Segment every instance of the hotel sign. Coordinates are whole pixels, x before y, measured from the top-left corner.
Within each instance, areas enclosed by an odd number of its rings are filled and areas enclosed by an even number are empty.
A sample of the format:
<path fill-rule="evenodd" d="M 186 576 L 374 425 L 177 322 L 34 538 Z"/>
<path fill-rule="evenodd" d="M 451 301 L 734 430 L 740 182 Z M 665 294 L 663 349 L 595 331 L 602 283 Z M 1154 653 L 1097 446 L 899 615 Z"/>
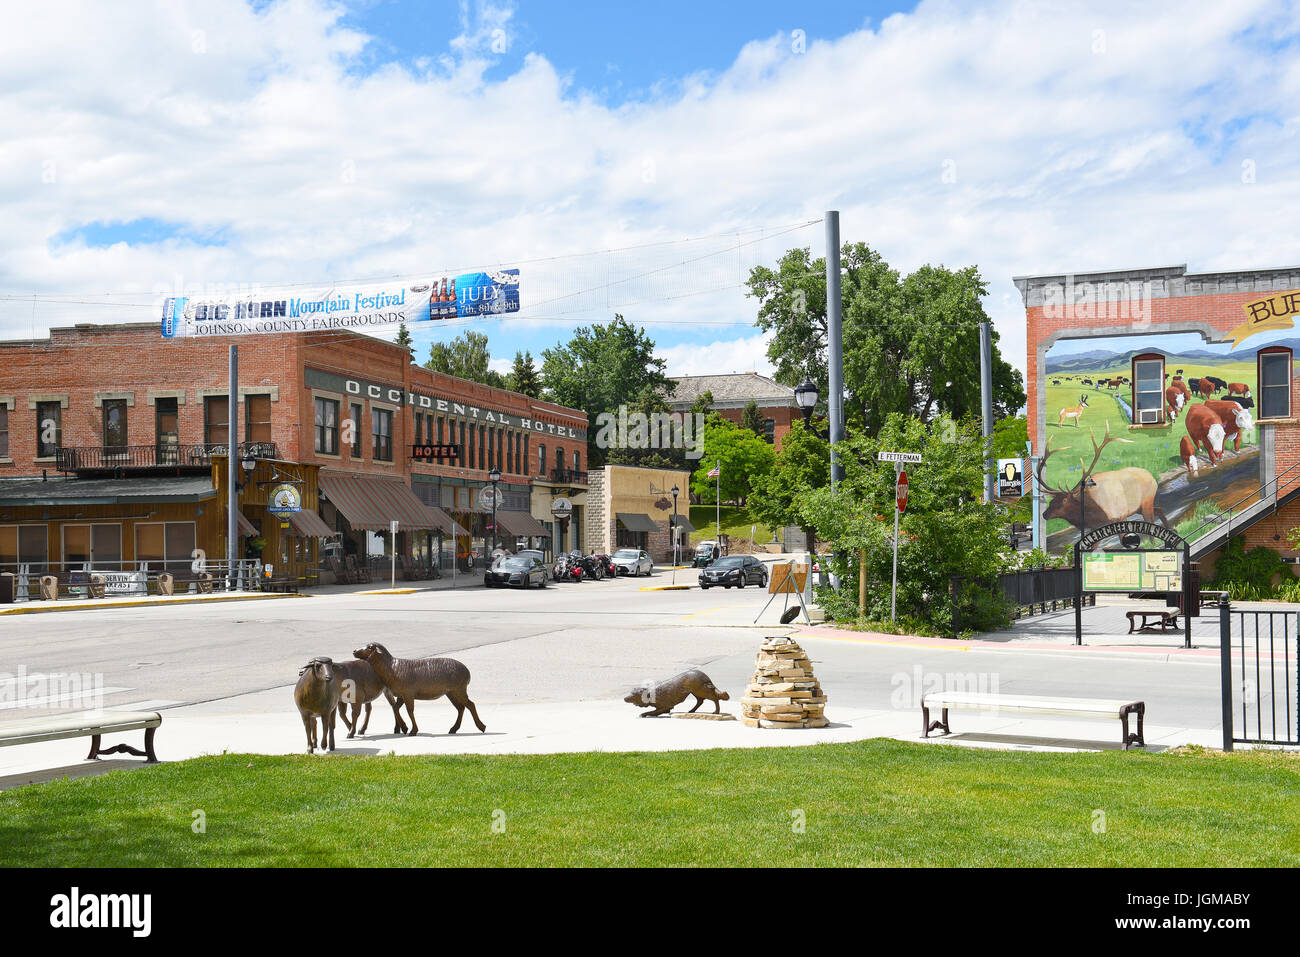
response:
<path fill-rule="evenodd" d="M 411 459 L 428 460 L 449 458 L 459 460 L 462 455 L 460 445 L 452 444 L 419 444 L 411 446 Z"/>
<path fill-rule="evenodd" d="M 489 408 L 481 407 L 461 401 L 423 392 L 407 390 L 401 387 L 352 378 L 307 367 L 304 376 L 305 386 L 402 406 L 409 406 L 419 411 L 434 412 L 503 427 L 530 431 L 535 434 L 586 441 L 587 429 L 563 426 Z"/>

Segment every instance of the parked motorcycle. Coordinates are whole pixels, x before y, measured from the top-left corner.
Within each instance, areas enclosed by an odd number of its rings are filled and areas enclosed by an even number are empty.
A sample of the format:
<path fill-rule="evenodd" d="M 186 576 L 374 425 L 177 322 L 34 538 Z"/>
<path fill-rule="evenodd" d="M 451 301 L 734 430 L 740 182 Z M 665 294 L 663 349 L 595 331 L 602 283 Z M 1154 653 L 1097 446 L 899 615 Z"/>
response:
<path fill-rule="evenodd" d="M 582 567 L 584 575 L 594 580 L 601 580 L 607 575 L 607 564 L 601 560 L 598 556 L 594 555 L 582 556 L 578 554 L 575 558 Z"/>
<path fill-rule="evenodd" d="M 575 582 L 580 582 L 584 576 L 584 570 L 582 564 L 571 555 L 563 554 L 557 557 L 552 570 L 554 580 L 558 582 L 570 581 Z"/>

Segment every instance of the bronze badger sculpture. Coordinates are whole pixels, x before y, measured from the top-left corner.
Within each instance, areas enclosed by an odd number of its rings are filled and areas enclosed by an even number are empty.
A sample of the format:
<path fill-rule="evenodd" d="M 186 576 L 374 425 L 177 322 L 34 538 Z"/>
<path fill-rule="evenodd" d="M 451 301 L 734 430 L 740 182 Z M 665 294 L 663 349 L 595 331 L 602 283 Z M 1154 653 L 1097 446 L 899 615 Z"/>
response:
<path fill-rule="evenodd" d="M 636 687 L 622 700 L 640 707 L 648 707 L 654 710 L 642 712 L 640 717 L 654 717 L 667 713 L 691 695 L 696 696 L 696 702 L 689 713 L 695 712 L 706 699 L 715 703 L 715 713 L 720 713 L 720 701 L 729 700 L 729 694 L 719 691 L 708 676 L 700 670 L 692 669 L 661 682 Z"/>

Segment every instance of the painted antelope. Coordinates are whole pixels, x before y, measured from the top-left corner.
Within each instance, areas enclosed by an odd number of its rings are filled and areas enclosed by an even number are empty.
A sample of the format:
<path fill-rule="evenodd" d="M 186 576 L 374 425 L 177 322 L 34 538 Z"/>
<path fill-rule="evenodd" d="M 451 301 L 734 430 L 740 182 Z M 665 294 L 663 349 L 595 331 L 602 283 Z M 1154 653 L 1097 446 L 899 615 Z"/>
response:
<path fill-rule="evenodd" d="M 1058 426 L 1062 426 L 1067 419 L 1074 419 L 1077 428 L 1079 425 L 1079 421 L 1083 412 L 1088 406 L 1086 394 L 1081 394 L 1080 399 L 1080 404 L 1075 407 L 1062 408 L 1059 413 Z"/>
<path fill-rule="evenodd" d="M 1063 518 L 1077 527 L 1080 520 L 1080 492 L 1084 493 L 1083 520 L 1089 529 L 1128 519 L 1138 513 L 1145 521 L 1167 523 L 1163 511 L 1154 505 L 1158 485 L 1155 478 L 1145 468 L 1133 467 L 1098 473 L 1094 471 L 1104 448 L 1111 442 L 1131 443 L 1132 440 L 1112 437 L 1108 422 L 1105 437 L 1100 445 L 1096 442 L 1095 435 L 1090 428 L 1090 436 L 1094 450 L 1094 457 L 1090 465 L 1085 466 L 1082 457 L 1079 461 L 1083 471 L 1079 484 L 1072 488 L 1059 488 L 1048 485 L 1043 478 L 1044 465 L 1051 454 L 1065 449 L 1052 450 L 1050 438 L 1037 468 L 1037 477 L 1040 487 L 1053 495 L 1052 499 L 1044 514 L 1044 519 Z M 1088 486 L 1089 478 L 1095 484 Z"/>

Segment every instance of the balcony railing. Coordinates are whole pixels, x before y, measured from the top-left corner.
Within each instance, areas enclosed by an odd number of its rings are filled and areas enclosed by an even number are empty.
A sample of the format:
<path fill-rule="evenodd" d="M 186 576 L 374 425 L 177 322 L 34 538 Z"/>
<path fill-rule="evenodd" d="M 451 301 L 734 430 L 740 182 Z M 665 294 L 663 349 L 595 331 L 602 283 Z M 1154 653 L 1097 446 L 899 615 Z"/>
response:
<path fill-rule="evenodd" d="M 588 472 L 569 469 L 555 468 L 542 480 L 558 484 L 579 485 L 588 485 Z"/>
<path fill-rule="evenodd" d="M 200 444 L 163 444 L 144 446 L 110 446 L 63 448 L 57 450 L 56 468 L 61 472 L 108 471 L 162 468 L 197 468 L 210 466 L 212 455 L 227 455 L 228 445 L 224 443 L 204 443 Z M 245 442 L 238 445 L 238 455 L 255 459 L 278 458 L 278 449 L 273 442 Z"/>

